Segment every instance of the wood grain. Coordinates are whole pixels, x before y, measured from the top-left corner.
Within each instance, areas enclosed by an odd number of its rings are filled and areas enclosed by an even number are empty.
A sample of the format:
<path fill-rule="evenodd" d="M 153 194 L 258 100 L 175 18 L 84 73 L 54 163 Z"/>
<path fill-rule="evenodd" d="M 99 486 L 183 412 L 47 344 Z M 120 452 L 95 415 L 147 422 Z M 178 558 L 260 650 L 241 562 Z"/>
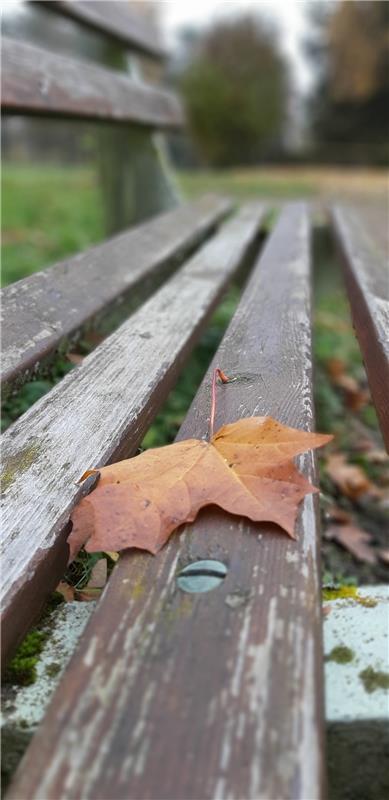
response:
<path fill-rule="evenodd" d="M 185 204 L 121 234 L 100 245 L 34 274 L 4 289 L 1 296 L 3 318 L 2 338 L 1 380 L 3 385 L 26 380 L 61 344 L 94 319 L 125 303 L 135 302 L 151 293 L 168 271 L 176 267 L 180 260 L 214 228 L 232 208 L 228 200 L 209 195 L 191 203 Z"/>
<path fill-rule="evenodd" d="M 82 61 L 49 52 L 41 48 L 3 37 L 2 42 L 2 107 L 7 113 L 22 114 L 35 114 L 47 116 L 61 116 L 73 118 L 103 120 L 125 123 L 132 123 L 155 128 L 180 128 L 184 120 L 181 104 L 174 94 L 139 81 L 134 81 L 118 72 Z"/>
<path fill-rule="evenodd" d="M 22 763 L 9 794 L 9 799 L 49 797 L 53 800 L 121 800 L 125 797 L 152 800 L 281 800 L 320 800 L 322 779 L 321 696 L 322 691 L 320 602 L 316 505 L 311 496 L 305 499 L 298 524 L 298 542 L 294 542 L 273 525 L 257 524 L 209 509 L 172 539 L 157 558 L 128 550 L 120 559 L 39 730 Z M 285 423 L 308 429 L 313 428 L 309 264 L 309 227 L 306 209 L 298 204 L 286 208 L 253 272 L 236 314 L 186 418 L 179 438 L 206 436 L 212 368 L 219 365 L 235 381 L 218 388 L 218 425 L 249 415 L 271 414 Z M 183 594 L 176 586 L 176 572 L 187 563 L 206 558 L 219 559 L 229 567 L 226 579 L 217 589 L 205 594 Z M 300 459 L 305 475 L 315 476 L 313 453 Z"/>
<path fill-rule="evenodd" d="M 80 0 L 55 0 L 55 2 L 45 3 L 44 5 L 57 12 L 73 18 L 88 27 L 103 33 L 132 48 L 159 60 L 164 58 L 166 54 L 154 25 L 146 15 L 141 13 L 134 13 L 129 3 L 99 0 L 98 2 L 91 0 L 84 1 Z"/>
<path fill-rule="evenodd" d="M 253 203 L 246 206 L 208 243 L 134 315 L 98 347 L 58 385 L 9 428 L 3 437 L 3 470 L 2 481 L 4 492 L 3 523 L 3 608 L 2 645 L 5 655 L 15 646 L 55 585 L 65 566 L 68 548 L 65 542 L 69 515 L 81 492 L 76 482 L 85 470 L 135 451 L 156 413 L 165 399 L 224 289 L 241 264 L 259 232 L 263 211 L 262 204 Z"/>
<path fill-rule="evenodd" d="M 346 284 L 354 326 L 364 360 L 369 383 L 386 447 L 389 453 L 389 263 L 381 248 L 381 242 L 377 245 L 367 232 L 360 214 L 351 208 L 335 206 L 332 211 L 332 225 L 342 259 Z"/>

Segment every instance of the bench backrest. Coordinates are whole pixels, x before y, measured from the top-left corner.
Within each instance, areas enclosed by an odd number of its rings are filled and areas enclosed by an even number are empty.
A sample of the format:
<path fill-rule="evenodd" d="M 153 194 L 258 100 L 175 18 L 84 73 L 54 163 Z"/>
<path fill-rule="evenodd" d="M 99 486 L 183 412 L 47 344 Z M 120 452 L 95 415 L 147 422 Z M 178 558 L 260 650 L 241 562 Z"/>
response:
<path fill-rule="evenodd" d="M 97 158 L 104 201 L 107 233 L 112 233 L 177 204 L 177 191 L 167 171 L 165 159 L 155 132 L 180 129 L 184 120 L 181 104 L 175 95 L 160 85 L 164 54 L 157 32 L 146 18 L 134 10 L 134 4 L 115 2 L 91 2 L 29 3 L 19 22 L 5 22 L 2 52 L 2 107 L 5 114 L 20 114 L 38 117 L 100 122 L 95 135 L 99 143 Z M 48 48 L 44 40 L 45 33 L 49 41 Z"/>

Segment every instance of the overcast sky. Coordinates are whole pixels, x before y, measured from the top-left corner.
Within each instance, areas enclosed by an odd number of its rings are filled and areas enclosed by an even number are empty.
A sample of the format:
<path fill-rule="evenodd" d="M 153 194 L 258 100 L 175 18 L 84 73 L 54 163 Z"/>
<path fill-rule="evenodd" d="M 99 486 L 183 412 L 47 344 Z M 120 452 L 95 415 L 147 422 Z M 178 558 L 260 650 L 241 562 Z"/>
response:
<path fill-rule="evenodd" d="M 179 28 L 187 25 L 196 26 L 205 26 L 218 16 L 245 11 L 257 11 L 265 17 L 273 21 L 279 31 L 281 46 L 288 58 L 298 87 L 304 94 L 311 86 L 311 70 L 304 56 L 302 45 L 302 41 L 308 30 L 308 25 L 306 12 L 307 0 L 159 0 L 159 16 L 168 44 L 173 47 L 175 37 Z M 320 2 L 320 0 L 308 0 L 308 2 Z"/>

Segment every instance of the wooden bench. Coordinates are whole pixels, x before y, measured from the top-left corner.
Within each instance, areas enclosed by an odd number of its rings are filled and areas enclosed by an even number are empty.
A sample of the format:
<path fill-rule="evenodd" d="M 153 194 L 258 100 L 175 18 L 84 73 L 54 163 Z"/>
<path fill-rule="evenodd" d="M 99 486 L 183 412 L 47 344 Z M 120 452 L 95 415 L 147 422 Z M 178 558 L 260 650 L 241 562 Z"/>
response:
<path fill-rule="evenodd" d="M 107 800 L 206 800 L 210 798 L 319 800 L 323 795 L 322 649 L 317 498 L 308 495 L 301 508 L 295 543 L 271 525 L 256 524 L 207 508 L 155 557 L 134 551 L 122 554 L 9 790 L 8 798 Z M 251 263 L 250 276 L 234 317 L 193 401 L 177 438 L 205 437 L 208 428 L 210 383 L 215 365 L 236 379 L 224 387 L 218 409 L 217 426 L 250 415 L 270 414 L 286 424 L 312 431 L 314 424 L 311 339 L 311 225 L 308 207 L 301 202 L 284 206 L 262 250 L 259 241 L 266 209 L 262 202 L 250 202 L 227 219 L 232 205 L 223 198 L 209 197 L 178 207 L 122 233 L 107 242 L 6 288 L 3 295 L 4 329 L 3 381 L 10 388 L 34 374 L 85 327 L 118 307 L 129 311 L 129 318 L 3 435 L 4 542 L 3 561 L 3 659 L 10 656 L 58 583 L 66 565 L 69 516 L 82 491 L 76 482 L 85 469 L 134 454 L 225 290 L 244 264 Z M 103 117 L 160 126 L 182 117 L 176 100 L 93 66 L 83 69 L 83 101 L 78 100 L 80 66 L 24 43 L 6 43 L 4 102 L 10 111 Z M 387 356 L 377 319 L 386 302 L 381 284 L 382 261 L 342 208 L 332 216 L 349 274 L 353 274 L 350 296 L 358 320 L 361 306 L 370 319 L 367 344 L 362 346 L 383 428 L 387 431 L 387 419 L 381 398 L 388 395 Z M 189 563 L 211 559 L 223 562 L 227 575 L 214 592 L 186 594 L 178 588 L 176 575 Z M 125 37 L 121 5 L 106 21 L 103 3 L 55 3 L 56 9 L 121 40 Z M 316 481 L 315 457 L 310 452 L 299 460 L 304 473 Z M 132 30 L 131 41 L 143 49 L 151 46 L 144 28 L 142 36 Z M 363 277 L 374 257 L 376 268 L 367 293 Z"/>

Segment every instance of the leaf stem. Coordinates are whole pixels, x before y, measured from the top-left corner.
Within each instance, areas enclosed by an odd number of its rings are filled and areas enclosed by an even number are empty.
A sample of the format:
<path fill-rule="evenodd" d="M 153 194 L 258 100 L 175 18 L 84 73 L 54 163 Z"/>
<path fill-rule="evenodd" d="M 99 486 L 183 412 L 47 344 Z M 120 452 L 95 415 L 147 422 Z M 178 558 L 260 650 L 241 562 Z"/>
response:
<path fill-rule="evenodd" d="M 219 378 L 222 383 L 229 383 L 229 378 L 225 374 L 220 368 L 215 368 L 213 372 L 212 382 L 211 387 L 211 410 L 209 424 L 209 440 L 211 441 L 214 431 L 214 425 L 216 410 L 216 394 L 217 378 Z"/>

